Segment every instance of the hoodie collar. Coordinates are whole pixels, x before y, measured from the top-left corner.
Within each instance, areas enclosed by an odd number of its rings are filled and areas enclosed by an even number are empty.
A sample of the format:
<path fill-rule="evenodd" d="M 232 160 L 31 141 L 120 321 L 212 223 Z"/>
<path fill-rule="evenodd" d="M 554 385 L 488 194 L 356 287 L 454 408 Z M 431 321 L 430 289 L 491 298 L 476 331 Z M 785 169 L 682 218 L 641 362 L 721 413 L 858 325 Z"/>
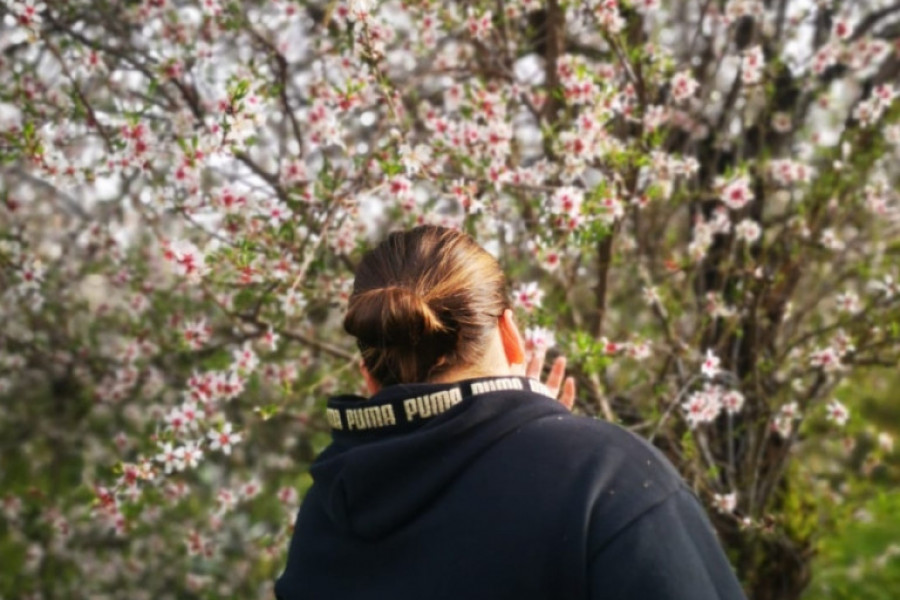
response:
<path fill-rule="evenodd" d="M 422 383 L 393 385 L 383 388 L 369 399 L 354 395 L 337 396 L 328 401 L 326 416 L 335 439 L 345 440 L 378 437 L 415 430 L 469 398 L 500 391 L 523 391 L 552 396 L 548 388 L 538 380 L 519 376 L 484 377 L 443 384 Z"/>
<path fill-rule="evenodd" d="M 333 443 L 319 456 L 310 471 L 315 483 L 316 502 L 339 531 L 361 539 L 374 540 L 387 536 L 403 527 L 424 511 L 475 461 L 493 445 L 531 421 L 569 413 L 546 393 L 547 388 L 535 380 L 518 377 L 491 377 L 444 384 L 418 384 L 388 386 L 369 399 L 356 396 L 337 397 L 328 402 L 329 419 L 333 426 Z"/>

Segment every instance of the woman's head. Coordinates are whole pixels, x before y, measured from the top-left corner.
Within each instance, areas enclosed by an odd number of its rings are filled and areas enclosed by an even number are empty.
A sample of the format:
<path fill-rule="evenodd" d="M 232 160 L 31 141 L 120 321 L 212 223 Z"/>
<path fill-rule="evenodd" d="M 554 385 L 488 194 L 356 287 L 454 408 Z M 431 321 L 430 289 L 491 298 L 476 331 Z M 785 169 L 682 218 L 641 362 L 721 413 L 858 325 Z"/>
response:
<path fill-rule="evenodd" d="M 357 338 L 365 367 L 373 379 L 380 385 L 436 380 L 449 372 L 474 366 L 485 357 L 497 336 L 498 321 L 509 307 L 506 279 L 497 261 L 466 234 L 452 229 L 434 226 L 421 226 L 411 230 L 391 233 L 382 243 L 365 254 L 356 270 L 354 286 L 344 324 L 345 331 Z"/>

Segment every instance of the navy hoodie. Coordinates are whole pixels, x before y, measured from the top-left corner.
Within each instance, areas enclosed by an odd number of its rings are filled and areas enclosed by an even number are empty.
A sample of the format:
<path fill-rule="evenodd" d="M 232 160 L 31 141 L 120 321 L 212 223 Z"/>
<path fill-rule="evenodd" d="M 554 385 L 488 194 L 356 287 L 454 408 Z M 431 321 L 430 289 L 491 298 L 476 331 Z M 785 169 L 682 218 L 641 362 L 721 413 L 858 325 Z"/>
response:
<path fill-rule="evenodd" d="M 326 408 L 334 439 L 310 469 L 314 481 L 299 510 L 285 570 L 274 587 L 278 600 L 380 599 L 401 600 L 439 599 L 466 600 L 632 599 L 685 600 L 744 599 L 743 593 L 700 504 L 667 460 L 644 440 L 613 424 L 573 415 L 546 394 L 538 381 L 518 377 L 477 379 L 449 384 L 390 385 L 369 399 L 353 396 L 334 397 Z"/>

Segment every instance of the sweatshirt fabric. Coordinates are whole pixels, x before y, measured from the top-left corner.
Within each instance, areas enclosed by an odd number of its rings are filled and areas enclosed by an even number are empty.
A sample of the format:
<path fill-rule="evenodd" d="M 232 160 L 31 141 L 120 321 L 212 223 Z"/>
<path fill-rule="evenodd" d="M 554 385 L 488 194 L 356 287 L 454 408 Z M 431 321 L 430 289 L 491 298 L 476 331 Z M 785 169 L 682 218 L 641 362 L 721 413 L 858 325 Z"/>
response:
<path fill-rule="evenodd" d="M 296 521 L 285 570 L 274 586 L 277 600 L 381 599 L 524 600 L 576 599 L 737 600 L 745 597 L 701 506 L 665 457 L 644 440 L 608 422 L 575 416 L 545 394 L 543 386 L 535 380 L 515 377 L 478 379 L 448 384 L 389 385 L 370 399 L 347 395 L 329 400 L 327 414 L 333 428 L 333 441 L 310 468 L 314 483 L 304 499 Z"/>

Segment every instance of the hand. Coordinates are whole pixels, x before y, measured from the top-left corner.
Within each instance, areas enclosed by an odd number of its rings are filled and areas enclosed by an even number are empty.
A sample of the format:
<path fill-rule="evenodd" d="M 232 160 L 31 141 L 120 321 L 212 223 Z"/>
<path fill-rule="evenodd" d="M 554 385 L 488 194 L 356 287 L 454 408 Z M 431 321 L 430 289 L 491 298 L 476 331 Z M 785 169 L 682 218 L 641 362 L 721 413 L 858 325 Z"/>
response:
<path fill-rule="evenodd" d="M 573 408 L 575 396 L 575 383 L 573 377 L 565 377 L 566 357 L 560 356 L 554 360 L 545 384 L 549 389 L 553 397 L 569 410 Z M 526 376 L 540 380 L 541 375 L 546 355 L 546 351 L 540 350 L 531 354 L 530 358 L 526 357 Z M 563 389 L 560 395 L 560 388 Z"/>

